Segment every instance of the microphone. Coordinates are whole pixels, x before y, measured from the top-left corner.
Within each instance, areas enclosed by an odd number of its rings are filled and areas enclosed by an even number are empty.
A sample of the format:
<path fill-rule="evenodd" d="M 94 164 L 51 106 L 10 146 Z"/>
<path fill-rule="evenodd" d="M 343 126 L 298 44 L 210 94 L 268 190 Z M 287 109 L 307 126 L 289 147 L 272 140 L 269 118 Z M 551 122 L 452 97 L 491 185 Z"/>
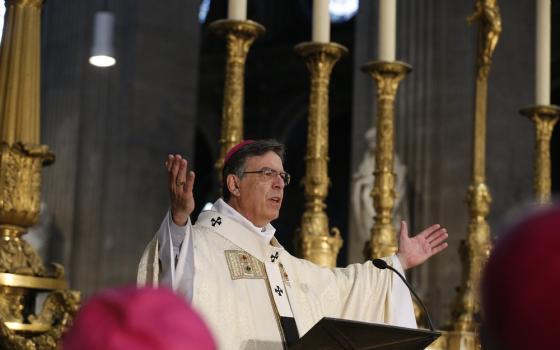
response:
<path fill-rule="evenodd" d="M 372 262 L 374 266 L 382 270 L 384 269 L 388 269 L 396 273 L 401 279 L 420 304 L 422 307 L 424 311 L 431 331 L 434 331 L 434 328 L 431 319 L 427 310 L 427 309 L 422 301 L 418 296 L 410 285 L 406 280 L 396 269 L 391 266 L 387 264 L 387 262 L 381 259 L 373 259 Z"/>

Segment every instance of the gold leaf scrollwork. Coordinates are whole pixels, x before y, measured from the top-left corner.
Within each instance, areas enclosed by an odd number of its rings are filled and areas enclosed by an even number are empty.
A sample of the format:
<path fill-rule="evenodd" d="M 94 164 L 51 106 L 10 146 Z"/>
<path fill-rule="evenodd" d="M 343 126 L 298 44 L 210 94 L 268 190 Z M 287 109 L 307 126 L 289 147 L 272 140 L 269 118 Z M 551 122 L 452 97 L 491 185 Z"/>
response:
<path fill-rule="evenodd" d="M 0 189 L 1 193 L 0 206 L 0 223 L 5 226 L 9 225 L 17 227 L 28 227 L 34 225 L 38 220 L 40 200 L 39 199 L 40 193 L 41 171 L 43 165 L 48 165 L 54 161 L 54 155 L 49 151 L 47 146 L 41 145 L 37 146 L 20 143 L 15 143 L 12 147 L 3 142 L 0 145 Z"/>
<path fill-rule="evenodd" d="M 23 322 L 23 311 L 24 291 L 21 289 L 16 289 L 8 287 L 2 286 L 0 289 L 0 319 L 5 321 L 16 322 Z"/>
<path fill-rule="evenodd" d="M 483 183 L 476 183 L 469 186 L 466 199 L 470 214 L 467 237 L 461 242 L 460 253 L 463 269 L 461 282 L 452 312 L 452 321 L 447 327 L 451 332 L 447 335 L 450 337 L 449 342 L 453 344 L 470 339 L 474 350 L 479 345 L 477 337 L 472 335 L 478 333 L 478 321 L 475 316 L 480 314 L 479 285 L 483 269 L 489 257 L 492 246 L 490 231 L 486 218 L 490 211 L 490 206 L 492 199 L 487 186 Z"/>
<path fill-rule="evenodd" d="M 452 330 L 464 332 L 475 332 L 478 326 L 475 317 L 480 312 L 478 291 L 482 270 L 488 259 L 491 251 L 490 228 L 486 221 L 486 217 L 490 210 L 491 196 L 487 187 L 484 183 L 481 183 L 469 186 L 467 195 L 467 201 L 470 212 L 470 221 L 468 227 L 468 234 L 466 239 L 461 242 L 460 253 L 463 266 L 463 272 L 461 286 L 455 302 L 455 306 L 452 315 L 454 321 Z"/>
<path fill-rule="evenodd" d="M 27 275 L 46 276 L 47 272 L 36 252 L 30 247 L 28 243 L 20 238 L 27 228 L 37 222 L 39 213 L 41 171 L 43 165 L 53 163 L 54 155 L 49 151 L 47 146 L 16 143 L 11 146 L 6 143 L 0 143 L 0 185 L 2 198 L 0 200 L 0 272 L 7 272 Z"/>
<path fill-rule="evenodd" d="M 560 118 L 560 108 L 553 105 L 544 106 L 541 105 L 524 108 L 519 112 L 528 117 L 535 125 L 536 136 L 535 153 L 534 180 L 533 184 L 535 199 L 540 203 L 547 203 L 550 201 L 551 189 L 551 165 L 550 142 L 554 128 Z"/>
<path fill-rule="evenodd" d="M 475 222 L 479 222 L 483 220 L 489 213 L 490 209 L 490 205 L 492 200 L 488 187 L 483 183 L 476 183 L 478 184 L 470 185 L 469 187 L 466 200 L 469 208 L 471 217 Z"/>
<path fill-rule="evenodd" d="M 40 24 L 42 0 L 7 0 L 6 28 L 0 51 L 0 143 L 0 348 L 17 350 L 56 349 L 63 331 L 69 324 L 78 307 L 79 294 L 67 290 L 62 267 L 56 264 L 50 272 L 45 268 L 38 255 L 21 237 L 29 227 L 37 223 L 39 217 L 41 178 L 42 167 L 54 162 L 54 156 L 45 145 L 40 145 L 40 88 L 39 79 L 40 57 Z M 36 318 L 32 315 L 39 300 L 38 293 L 50 293 L 44 305 L 43 312 Z"/>
<path fill-rule="evenodd" d="M 57 290 L 50 293 L 44 303 L 42 311 L 38 316 L 29 316 L 30 325 L 38 325 L 47 324 L 51 325 L 49 330 L 38 335 L 29 335 L 25 336 L 8 328 L 3 322 L 0 322 L 0 348 L 4 349 L 23 350 L 53 350 L 58 349 L 58 345 L 63 333 L 71 324 L 74 316 L 79 308 L 80 296 L 78 292 L 67 290 Z"/>
<path fill-rule="evenodd" d="M 480 312 L 479 287 L 481 272 L 487 262 L 492 246 L 489 226 L 487 220 L 492 199 L 488 188 L 485 183 L 486 151 L 486 125 L 488 78 L 492 61 L 492 56 L 498 42 L 502 28 L 501 23 L 500 11 L 496 0 L 476 0 L 474 13 L 468 18 L 469 23 L 480 22 L 478 34 L 477 67 L 474 119 L 472 182 L 467 191 L 467 204 L 469 215 L 466 239 L 461 243 L 460 252 L 462 263 L 462 271 L 461 284 L 458 290 L 451 315 L 451 320 L 446 328 L 450 331 L 446 335 L 450 350 L 461 349 L 475 350 L 480 348 L 480 343 L 478 339 L 478 317 Z"/>
<path fill-rule="evenodd" d="M 346 48 L 335 43 L 301 43 L 295 47 L 295 51 L 304 58 L 307 67 L 310 73 L 310 91 L 306 158 L 306 172 L 303 180 L 306 204 L 301 223 L 301 249 L 304 258 L 322 266 L 335 267 L 339 249 L 343 245 L 339 230 L 334 228 L 329 232 L 328 218 L 325 212 L 326 205 L 325 200 L 328 194 L 328 189 L 330 182 L 328 175 L 328 147 L 329 121 L 328 96 L 330 76 L 334 66 L 341 56 L 347 52 Z"/>
<path fill-rule="evenodd" d="M 399 84 L 411 70 L 410 66 L 401 62 L 392 62 L 372 61 L 363 66 L 362 70 L 370 74 L 377 84 L 377 112 L 376 117 L 377 141 L 375 153 L 374 185 L 371 192 L 375 213 L 374 222 L 371 232 L 371 237 L 366 246 L 366 259 L 387 256 L 396 252 L 398 248 L 395 229 L 392 218 L 396 195 L 395 190 L 394 155 L 394 140 L 395 136 L 394 125 L 394 106 Z"/>
<path fill-rule="evenodd" d="M 47 276 L 47 272 L 40 258 L 34 250 L 29 245 L 26 241 L 19 238 L 4 239 L 0 245 L 0 272 L 5 272 L 26 275 Z"/>
<path fill-rule="evenodd" d="M 220 147 L 220 152 L 219 157 L 215 164 L 216 172 L 221 183 L 221 173 L 223 166 L 224 157 L 231 148 L 240 142 L 243 138 L 244 77 L 245 65 L 247 55 L 252 44 L 258 36 L 262 35 L 265 30 L 263 26 L 253 21 L 220 20 L 211 23 L 210 29 L 226 39 L 226 60 L 224 90 L 224 97 L 222 113 L 222 119 L 221 136 L 219 141 Z"/>
<path fill-rule="evenodd" d="M 533 118 L 536 128 L 536 152 L 534 190 L 535 196 L 538 202 L 542 203 L 546 203 L 550 201 L 551 186 L 551 166 L 550 143 L 554 127 L 558 120 L 558 116 L 551 118 L 541 117 L 537 115 Z"/>

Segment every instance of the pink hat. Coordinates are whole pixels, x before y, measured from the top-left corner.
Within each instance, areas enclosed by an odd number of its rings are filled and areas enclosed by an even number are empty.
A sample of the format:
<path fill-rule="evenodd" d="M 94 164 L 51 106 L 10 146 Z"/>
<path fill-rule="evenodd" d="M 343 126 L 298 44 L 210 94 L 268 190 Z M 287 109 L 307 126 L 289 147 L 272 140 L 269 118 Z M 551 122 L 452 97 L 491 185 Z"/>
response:
<path fill-rule="evenodd" d="M 236 153 L 242 148 L 247 145 L 252 144 L 256 142 L 255 140 L 247 139 L 249 140 L 245 140 L 232 147 L 228 152 L 224 158 L 224 164 Z"/>
<path fill-rule="evenodd" d="M 555 206 L 523 220 L 502 234 L 488 262 L 483 279 L 483 315 L 490 337 L 505 349 L 513 350 L 520 349 L 560 349 L 560 338 L 558 334 L 560 327 L 560 248 L 560 206 Z"/>
<path fill-rule="evenodd" d="M 123 288 L 104 291 L 87 302 L 78 313 L 73 325 L 63 339 L 63 350 L 182 350 L 189 349 L 214 350 L 216 346 L 208 329 L 200 318 L 189 306 L 183 298 L 164 288 L 157 289 L 149 288 Z"/>

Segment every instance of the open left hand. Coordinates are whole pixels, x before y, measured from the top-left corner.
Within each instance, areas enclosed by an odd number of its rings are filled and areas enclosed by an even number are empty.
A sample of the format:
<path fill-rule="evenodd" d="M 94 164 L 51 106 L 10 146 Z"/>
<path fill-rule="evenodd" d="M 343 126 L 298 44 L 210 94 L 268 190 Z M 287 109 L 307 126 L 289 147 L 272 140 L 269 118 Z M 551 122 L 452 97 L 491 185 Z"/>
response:
<path fill-rule="evenodd" d="M 438 224 L 429 227 L 413 237 L 409 237 L 408 228 L 406 222 L 402 220 L 399 238 L 399 249 L 397 256 L 404 270 L 421 264 L 429 258 L 447 248 L 448 244 L 444 241 L 448 238 L 447 230 Z"/>

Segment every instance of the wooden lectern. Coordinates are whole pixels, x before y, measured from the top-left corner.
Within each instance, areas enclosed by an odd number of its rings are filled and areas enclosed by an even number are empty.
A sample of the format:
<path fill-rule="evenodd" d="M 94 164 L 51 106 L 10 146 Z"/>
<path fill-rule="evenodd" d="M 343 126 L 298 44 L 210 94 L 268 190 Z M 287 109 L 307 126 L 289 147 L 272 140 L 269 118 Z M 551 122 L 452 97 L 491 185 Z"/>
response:
<path fill-rule="evenodd" d="M 331 318 L 323 318 L 288 349 L 293 350 L 313 349 L 330 350 L 349 350 L 358 349 L 363 350 L 367 349 L 386 350 L 417 350 L 424 349 L 439 337 L 442 333 L 421 329 L 415 329 L 363 322 Z"/>

